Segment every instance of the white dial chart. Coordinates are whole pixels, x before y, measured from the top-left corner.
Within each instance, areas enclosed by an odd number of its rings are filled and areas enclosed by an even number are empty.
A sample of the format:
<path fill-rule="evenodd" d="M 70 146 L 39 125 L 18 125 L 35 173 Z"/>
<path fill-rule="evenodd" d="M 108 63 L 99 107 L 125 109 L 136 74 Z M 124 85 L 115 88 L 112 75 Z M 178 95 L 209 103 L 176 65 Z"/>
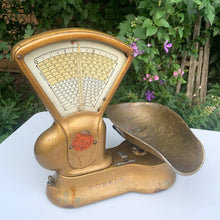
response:
<path fill-rule="evenodd" d="M 95 41 L 85 40 L 71 40 L 50 44 L 37 49 L 27 54 L 24 58 L 25 63 L 32 73 L 35 78 L 39 83 L 46 94 L 50 99 L 62 117 L 64 117 L 76 112 L 83 111 L 88 111 L 97 112 L 103 103 L 127 59 L 126 55 L 121 51 L 109 45 Z"/>

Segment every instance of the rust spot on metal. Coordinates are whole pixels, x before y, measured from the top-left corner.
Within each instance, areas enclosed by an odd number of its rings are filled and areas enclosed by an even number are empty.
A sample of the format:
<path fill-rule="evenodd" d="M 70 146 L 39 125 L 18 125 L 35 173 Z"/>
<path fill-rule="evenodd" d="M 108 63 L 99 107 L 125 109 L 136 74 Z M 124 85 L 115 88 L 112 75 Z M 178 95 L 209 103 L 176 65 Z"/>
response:
<path fill-rule="evenodd" d="M 74 206 L 72 205 L 65 205 L 67 206 L 63 206 L 63 208 L 74 208 Z"/>
<path fill-rule="evenodd" d="M 166 190 L 164 189 L 158 188 L 154 190 L 154 193 L 156 193 Z"/>
<path fill-rule="evenodd" d="M 75 195 L 76 189 L 74 187 L 70 189 L 72 193 L 72 200 L 74 203 L 75 199 Z"/>

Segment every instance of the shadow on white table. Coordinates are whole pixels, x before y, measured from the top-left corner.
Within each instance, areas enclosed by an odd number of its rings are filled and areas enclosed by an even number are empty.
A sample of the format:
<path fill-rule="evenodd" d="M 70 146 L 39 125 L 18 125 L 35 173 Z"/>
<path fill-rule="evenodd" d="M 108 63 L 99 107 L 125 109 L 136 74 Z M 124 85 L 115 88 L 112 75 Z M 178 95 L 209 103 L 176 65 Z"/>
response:
<path fill-rule="evenodd" d="M 0 202 L 0 219 L 3 220 L 39 220 L 52 220 L 95 219 L 114 220 L 120 219 L 124 220 L 143 219 L 158 220 L 162 219 L 189 220 L 220 220 L 220 174 L 219 168 L 220 148 L 220 132 L 192 129 L 194 133 L 202 143 L 205 149 L 205 163 L 199 172 L 191 176 L 183 176 L 177 175 L 176 183 L 169 190 L 154 194 L 143 194 L 132 192 L 109 199 L 78 208 L 72 209 L 61 208 L 54 205 L 47 199 L 46 192 L 47 177 L 54 172 L 45 169 L 40 166 L 35 159 L 34 154 L 34 144 L 36 140 L 41 133 L 52 125 L 53 121 L 51 115 L 47 112 L 41 112 L 32 117 L 0 145 L 0 193 L 1 197 Z M 105 119 L 107 130 L 106 144 L 107 148 L 116 146 L 122 142 L 123 138 L 118 135 L 112 128 L 112 123 L 107 119 Z"/>

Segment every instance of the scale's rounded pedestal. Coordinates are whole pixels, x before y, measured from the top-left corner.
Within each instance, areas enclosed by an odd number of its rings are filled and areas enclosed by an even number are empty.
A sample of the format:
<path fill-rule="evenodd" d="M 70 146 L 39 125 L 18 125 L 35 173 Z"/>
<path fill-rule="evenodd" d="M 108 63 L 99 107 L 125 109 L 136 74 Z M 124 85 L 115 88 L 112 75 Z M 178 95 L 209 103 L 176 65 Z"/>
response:
<path fill-rule="evenodd" d="M 70 208 L 82 206 L 88 204 L 129 192 L 150 193 L 156 193 L 167 189 L 173 185 L 176 179 L 176 175 L 172 168 L 165 162 L 151 154 L 147 153 L 146 155 L 140 156 L 135 155 L 132 151 L 132 145 L 128 142 L 124 141 L 122 144 L 109 150 L 111 152 L 113 159 L 113 163 L 109 168 L 94 172 L 74 177 L 68 177 L 60 175 L 57 173 L 49 179 L 47 187 L 47 195 L 51 202 L 58 206 Z"/>

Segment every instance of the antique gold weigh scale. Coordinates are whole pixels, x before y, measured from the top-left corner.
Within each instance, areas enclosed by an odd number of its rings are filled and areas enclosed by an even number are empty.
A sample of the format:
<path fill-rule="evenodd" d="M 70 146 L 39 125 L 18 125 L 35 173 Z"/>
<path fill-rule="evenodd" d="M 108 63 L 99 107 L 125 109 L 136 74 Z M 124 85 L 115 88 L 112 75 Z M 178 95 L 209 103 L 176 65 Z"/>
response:
<path fill-rule="evenodd" d="M 129 46 L 115 38 L 104 33 L 83 29 L 60 29 L 39 34 L 16 44 L 12 52 L 13 59 L 28 79 L 54 118 L 54 122 L 52 126 L 41 134 L 35 144 L 34 150 L 37 161 L 45 168 L 56 171 L 54 175 L 49 177 L 47 188 L 47 196 L 55 204 L 62 207 L 77 207 L 131 191 L 146 193 L 152 193 L 167 189 L 175 183 L 176 173 L 187 175 L 195 173 L 202 166 L 204 158 L 203 147 L 184 122 L 176 113 L 164 106 L 153 103 L 129 103 L 114 105 L 107 107 L 121 81 L 133 59 L 133 51 Z M 109 149 L 105 149 L 106 128 L 103 119 L 103 115 L 106 110 L 109 117 L 118 133 L 126 139 L 119 146 Z"/>

